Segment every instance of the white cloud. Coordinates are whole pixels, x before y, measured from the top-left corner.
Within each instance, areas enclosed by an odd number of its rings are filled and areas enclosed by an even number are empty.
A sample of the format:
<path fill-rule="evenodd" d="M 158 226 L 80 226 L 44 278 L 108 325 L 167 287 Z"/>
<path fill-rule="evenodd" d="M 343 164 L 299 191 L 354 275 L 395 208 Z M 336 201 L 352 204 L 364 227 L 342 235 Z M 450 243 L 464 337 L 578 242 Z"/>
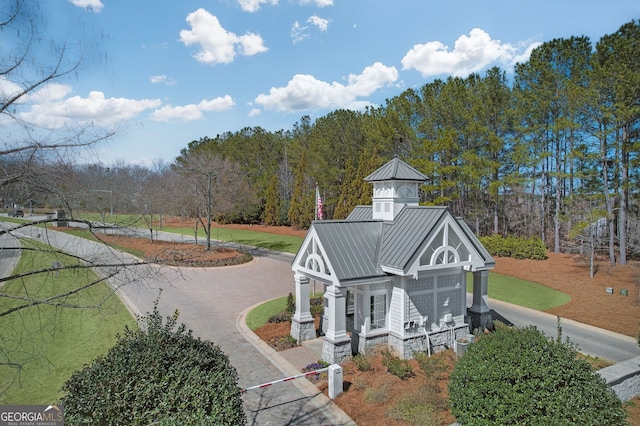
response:
<path fill-rule="evenodd" d="M 306 26 L 301 26 L 298 21 L 295 21 L 292 27 L 291 32 L 291 36 L 293 40 L 294 45 L 295 44 L 302 41 L 310 36 L 306 31 L 309 28 Z"/>
<path fill-rule="evenodd" d="M 158 99 L 144 99 L 138 100 L 122 98 L 105 98 L 104 93 L 97 91 L 90 92 L 88 97 L 84 98 L 77 96 L 62 100 L 58 97 L 63 93 L 59 90 L 52 90 L 48 92 L 55 101 L 32 105 L 29 111 L 19 113 L 17 117 L 32 124 L 48 128 L 58 128 L 71 123 L 78 124 L 94 122 L 99 123 L 113 123 L 132 119 L 145 110 L 158 107 L 162 102 Z"/>
<path fill-rule="evenodd" d="M 76 6 L 84 8 L 91 11 L 100 12 L 104 6 L 101 1 L 102 0 L 69 0 L 69 2 Z"/>
<path fill-rule="evenodd" d="M 24 94 L 21 97 L 12 103 L 15 105 L 30 103 L 44 103 L 58 100 L 63 98 L 72 91 L 72 87 L 66 84 L 53 83 L 44 86 L 36 91 Z M 0 76 L 0 97 L 3 99 L 10 99 L 21 94 L 24 90 L 21 86 L 10 81 Z"/>
<path fill-rule="evenodd" d="M 152 76 L 148 79 L 150 79 L 151 83 L 158 84 L 163 84 L 168 85 L 170 86 L 175 84 L 176 83 L 174 79 L 170 78 L 165 75 L 154 75 L 156 76 Z"/>
<path fill-rule="evenodd" d="M 534 42 L 525 46 L 525 50 L 522 54 L 514 56 L 510 64 L 507 65 L 511 66 L 515 66 L 515 64 L 520 63 L 524 63 L 528 61 L 530 57 L 533 50 L 538 47 L 543 43 L 540 42 Z"/>
<path fill-rule="evenodd" d="M 256 103 L 261 105 L 266 109 L 292 112 L 315 109 L 335 109 L 340 108 L 361 109 L 370 103 L 356 98 L 369 96 L 380 88 L 394 82 L 398 79 L 398 71 L 393 67 L 388 67 L 378 62 L 362 70 L 361 74 L 348 76 L 346 85 L 335 82 L 329 83 L 321 81 L 310 75 L 302 74 L 295 75 L 285 87 L 271 88 L 268 94 L 261 94 L 255 99 Z"/>
<path fill-rule="evenodd" d="M 512 66 L 516 57 L 522 60 L 523 56 L 518 56 L 518 49 L 509 43 L 502 43 L 498 40 L 492 40 L 488 33 L 478 28 L 471 30 L 469 36 L 463 35 L 456 40 L 453 51 L 449 51 L 449 47 L 438 41 L 434 41 L 423 44 L 418 44 L 408 51 L 401 62 L 405 70 L 414 69 L 420 72 L 424 78 L 445 74 L 450 74 L 454 76 L 465 77 L 474 72 L 478 72 L 490 64 L 496 61 Z"/>
<path fill-rule="evenodd" d="M 243 11 L 250 12 L 255 12 L 259 10 L 262 4 L 266 4 L 277 5 L 279 0 L 238 0 L 238 3 Z"/>
<path fill-rule="evenodd" d="M 161 108 L 154 111 L 151 115 L 151 119 L 155 121 L 168 121 L 172 119 L 177 119 L 183 121 L 192 121 L 202 119 L 204 118 L 203 112 L 210 111 L 222 111 L 227 110 L 236 105 L 231 96 L 226 95 L 223 97 L 216 98 L 212 100 L 204 100 L 197 104 L 190 104 L 183 106 L 171 107 L 173 106 L 164 106 Z"/>
<path fill-rule="evenodd" d="M 193 57 L 200 62 L 214 65 L 220 63 L 227 64 L 233 62 L 237 53 L 249 56 L 269 50 L 264 46 L 262 38 L 258 35 L 250 33 L 240 36 L 223 28 L 216 16 L 212 15 L 204 9 L 200 8 L 187 16 L 186 21 L 191 25 L 192 29 L 180 31 L 180 40 L 187 46 L 195 44 L 199 46 L 199 50 Z"/>
<path fill-rule="evenodd" d="M 303 26 L 297 21 L 295 21 L 292 27 L 291 31 L 291 35 L 294 44 L 302 41 L 310 36 L 307 31 L 310 27 L 307 25 Z M 321 32 L 326 32 L 330 21 L 319 17 L 314 15 L 307 19 L 306 23 L 311 24 L 317 27 Z"/>
<path fill-rule="evenodd" d="M 326 32 L 328 28 L 329 20 L 321 18 L 315 15 L 314 15 L 309 18 L 308 17 L 307 23 L 310 23 L 320 29 L 321 31 Z"/>
<path fill-rule="evenodd" d="M 334 5 L 333 4 L 333 0 L 300 0 L 299 4 L 303 5 L 310 4 L 310 3 L 314 4 L 318 7 L 322 7 L 321 8 Z"/>
<path fill-rule="evenodd" d="M 43 87 L 42 89 L 38 90 L 32 94 L 29 94 L 25 99 L 25 101 L 41 103 L 48 102 L 57 101 L 62 99 L 72 92 L 72 86 L 65 84 L 53 83 Z"/>
<path fill-rule="evenodd" d="M 249 112 L 248 116 L 250 117 L 254 117 L 257 116 L 261 114 L 261 110 L 258 108 L 254 108 Z"/>

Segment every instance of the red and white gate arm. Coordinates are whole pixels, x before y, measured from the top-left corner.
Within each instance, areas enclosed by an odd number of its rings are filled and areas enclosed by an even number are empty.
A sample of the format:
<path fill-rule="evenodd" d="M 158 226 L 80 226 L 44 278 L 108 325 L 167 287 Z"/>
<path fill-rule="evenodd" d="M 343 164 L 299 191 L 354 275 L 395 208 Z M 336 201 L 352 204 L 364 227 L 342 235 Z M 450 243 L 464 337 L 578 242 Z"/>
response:
<path fill-rule="evenodd" d="M 265 388 L 278 383 L 290 381 L 299 378 L 313 376 L 329 370 L 328 366 L 327 368 L 324 368 L 296 375 L 266 383 L 259 385 L 250 387 L 245 389 L 240 392 L 245 393 L 250 390 Z"/>

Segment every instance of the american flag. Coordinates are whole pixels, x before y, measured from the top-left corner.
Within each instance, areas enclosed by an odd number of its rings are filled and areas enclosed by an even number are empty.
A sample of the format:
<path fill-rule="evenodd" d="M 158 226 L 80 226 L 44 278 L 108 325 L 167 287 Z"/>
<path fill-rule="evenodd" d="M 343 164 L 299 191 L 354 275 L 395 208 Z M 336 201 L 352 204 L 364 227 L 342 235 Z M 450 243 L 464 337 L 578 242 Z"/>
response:
<path fill-rule="evenodd" d="M 320 195 L 318 187 L 316 187 L 317 208 L 317 215 L 316 215 L 318 220 L 322 220 L 323 218 L 322 203 L 322 199 Z"/>

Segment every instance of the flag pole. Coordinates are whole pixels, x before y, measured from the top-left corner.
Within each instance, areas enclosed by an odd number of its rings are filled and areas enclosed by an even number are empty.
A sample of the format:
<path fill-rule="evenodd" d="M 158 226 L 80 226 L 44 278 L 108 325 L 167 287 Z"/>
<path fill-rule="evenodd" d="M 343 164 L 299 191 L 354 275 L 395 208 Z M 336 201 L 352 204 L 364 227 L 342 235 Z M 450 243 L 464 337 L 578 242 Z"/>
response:
<path fill-rule="evenodd" d="M 315 203 L 314 201 L 315 209 L 315 220 L 318 220 L 318 203 L 319 191 L 318 184 L 316 181 L 316 186 Z"/>

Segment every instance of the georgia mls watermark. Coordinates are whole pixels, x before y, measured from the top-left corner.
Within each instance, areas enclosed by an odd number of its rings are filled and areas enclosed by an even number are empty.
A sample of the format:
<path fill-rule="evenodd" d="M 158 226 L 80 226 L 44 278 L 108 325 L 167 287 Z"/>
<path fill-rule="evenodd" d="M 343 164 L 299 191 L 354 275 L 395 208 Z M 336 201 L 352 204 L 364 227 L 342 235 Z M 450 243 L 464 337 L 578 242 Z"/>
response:
<path fill-rule="evenodd" d="M 62 405 L 0 405 L 0 426 L 64 426 L 64 413 Z"/>

